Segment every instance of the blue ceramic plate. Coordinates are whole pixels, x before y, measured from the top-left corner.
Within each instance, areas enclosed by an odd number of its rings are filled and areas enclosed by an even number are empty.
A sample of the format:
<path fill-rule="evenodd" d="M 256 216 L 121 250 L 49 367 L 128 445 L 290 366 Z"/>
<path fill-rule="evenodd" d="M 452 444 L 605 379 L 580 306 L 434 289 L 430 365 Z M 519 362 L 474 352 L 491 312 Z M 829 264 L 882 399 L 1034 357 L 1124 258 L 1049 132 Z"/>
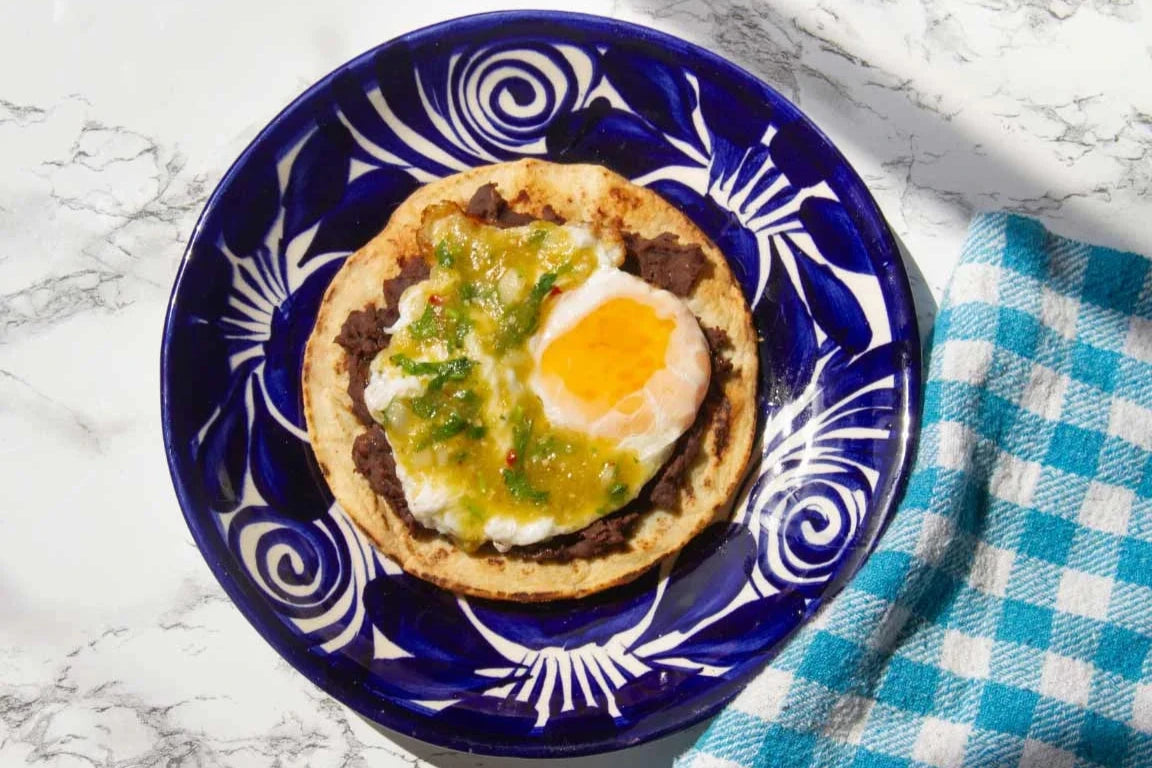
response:
<path fill-rule="evenodd" d="M 919 354 L 910 290 L 892 237 L 862 182 L 828 140 L 788 101 L 749 74 L 703 49 L 645 28 L 589 16 L 533 12 L 484 14 L 426 28 L 379 46 L 325 77 L 277 116 L 235 162 L 205 207 L 176 280 L 162 343 L 162 405 L 166 450 L 179 501 L 203 556 L 242 612 L 285 659 L 328 693 L 377 723 L 430 742 L 478 752 L 523 756 L 573 755 L 622 748 L 690 725 L 720 708 L 859 566 L 894 508 L 918 424 Z M 601 164 L 655 190 L 688 214 L 725 252 L 750 301 L 761 340 L 760 440 L 731 523 L 711 527 L 670 563 L 623 587 L 584 600 L 527 606 L 461 598 L 407 576 L 372 546 L 334 503 L 313 462 L 303 419 L 299 379 L 302 353 L 323 292 L 344 258 L 382 229 L 393 209 L 421 184 L 471 167 L 526 156 Z"/>

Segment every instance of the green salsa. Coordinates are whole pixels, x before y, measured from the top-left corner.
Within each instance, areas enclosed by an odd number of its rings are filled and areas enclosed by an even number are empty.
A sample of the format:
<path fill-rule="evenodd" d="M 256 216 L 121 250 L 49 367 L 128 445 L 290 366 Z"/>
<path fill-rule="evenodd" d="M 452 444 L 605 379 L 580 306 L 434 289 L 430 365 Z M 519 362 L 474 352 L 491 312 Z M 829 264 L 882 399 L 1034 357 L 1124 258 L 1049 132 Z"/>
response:
<path fill-rule="evenodd" d="M 411 319 L 373 363 L 375 374 L 418 381 L 419 393 L 412 394 L 413 384 L 374 415 L 385 429 L 398 462 L 412 479 L 450 491 L 454 524 L 461 545 L 471 548 L 485 541 L 485 522 L 497 515 L 525 523 L 550 516 L 561 530 L 578 529 L 632 500 L 653 470 L 610 442 L 549 424 L 540 400 L 527 385 L 533 364 L 526 348 L 558 293 L 579 286 L 598 266 L 596 243 L 552 222 L 538 221 L 522 227 L 499 229 L 468 218 L 452 205 L 426 213 L 421 243 L 424 256 L 432 266 L 429 280 L 410 289 L 404 301 Z"/>

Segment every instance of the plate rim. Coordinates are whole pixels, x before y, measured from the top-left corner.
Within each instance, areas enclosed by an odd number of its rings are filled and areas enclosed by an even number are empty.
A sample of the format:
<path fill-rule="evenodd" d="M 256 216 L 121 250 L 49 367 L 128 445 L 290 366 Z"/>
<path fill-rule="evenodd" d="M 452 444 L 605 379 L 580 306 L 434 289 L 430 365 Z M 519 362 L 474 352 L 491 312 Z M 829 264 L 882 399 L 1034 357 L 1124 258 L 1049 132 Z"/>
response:
<path fill-rule="evenodd" d="M 896 237 L 863 179 L 833 141 L 793 102 L 768 83 L 740 65 L 696 43 L 638 23 L 595 14 L 539 9 L 490 11 L 449 18 L 389 38 L 344 61 L 295 96 L 267 122 L 230 164 L 204 203 L 189 236 L 166 305 L 160 355 L 160 413 L 164 451 L 178 505 L 201 556 L 237 610 L 273 650 L 316 687 L 374 725 L 426 743 L 475 754 L 529 758 L 575 757 L 616 751 L 651 742 L 690 727 L 719 712 L 775 656 L 828 600 L 834 599 L 868 559 L 895 514 L 910 475 L 920 434 L 922 413 L 922 353 L 913 293 Z M 296 106 L 327 86 L 341 73 L 390 46 L 417 43 L 455 26 L 504 20 L 573 23 L 594 27 L 625 38 L 631 37 L 700 59 L 737 77 L 760 85 L 787 106 L 826 145 L 839 165 L 849 170 L 844 202 L 865 214 L 869 250 L 882 249 L 873 262 L 885 297 L 894 297 L 887 308 L 893 339 L 908 338 L 908 358 L 900 372 L 906 397 L 902 409 L 906 430 L 892 461 L 897 467 L 888 488 L 873 498 L 878 514 L 866 541 L 861 541 L 820 596 L 811 601 L 798 626 L 777 644 L 773 653 L 757 660 L 757 672 L 735 682 L 733 690 L 715 702 L 691 710 L 675 722 L 636 736 L 601 737 L 590 741 L 554 743 L 481 742 L 442 731 L 425 716 L 394 705 L 372 708 L 350 698 L 339 679 L 328 676 L 323 660 L 266 629 L 268 607 L 250 599 L 231 562 L 217 556 L 197 515 L 184 477 L 180 475 L 169 414 L 172 407 L 170 388 L 172 343 L 177 301 L 203 224 L 241 168 L 266 138 Z"/>

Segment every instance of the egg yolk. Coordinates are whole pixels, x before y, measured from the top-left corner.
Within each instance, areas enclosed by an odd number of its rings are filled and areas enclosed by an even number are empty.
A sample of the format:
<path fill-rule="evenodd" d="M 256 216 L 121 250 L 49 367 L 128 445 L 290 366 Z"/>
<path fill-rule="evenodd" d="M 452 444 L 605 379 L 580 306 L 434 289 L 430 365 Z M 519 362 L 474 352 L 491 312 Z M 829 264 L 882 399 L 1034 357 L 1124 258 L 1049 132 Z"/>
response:
<path fill-rule="evenodd" d="M 600 305 L 551 342 L 540 357 L 541 372 L 559 377 L 571 394 L 600 410 L 618 409 L 628 414 L 630 399 L 635 399 L 633 412 L 641 406 L 644 386 L 652 375 L 666 366 L 666 356 L 670 338 L 676 326 L 675 319 L 660 316 L 650 305 L 630 298 L 615 298 Z"/>

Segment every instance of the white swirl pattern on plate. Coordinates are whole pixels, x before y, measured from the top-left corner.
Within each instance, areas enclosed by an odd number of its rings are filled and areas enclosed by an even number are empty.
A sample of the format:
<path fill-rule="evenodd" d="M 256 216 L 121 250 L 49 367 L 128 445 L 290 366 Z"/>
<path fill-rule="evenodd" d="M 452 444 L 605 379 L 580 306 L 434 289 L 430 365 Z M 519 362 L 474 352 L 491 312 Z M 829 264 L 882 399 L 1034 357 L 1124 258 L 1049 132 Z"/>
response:
<path fill-rule="evenodd" d="M 318 644 L 321 649 L 330 652 L 344 647 L 361 631 L 366 615 L 361 597 L 364 586 L 376 576 L 378 566 L 374 549 L 341 509 L 334 507 L 328 516 L 316 521 L 292 525 L 270 520 L 252 520 L 237 531 L 237 549 L 245 569 L 266 595 L 292 622 L 300 632 L 311 635 L 328 633 L 332 635 Z M 335 573 L 325 572 L 325 563 L 339 563 L 342 571 Z"/>
<path fill-rule="evenodd" d="M 487 151 L 486 145 L 508 151 L 542 156 L 547 150 L 541 132 L 557 114 L 585 104 L 591 85 L 592 62 L 587 53 L 574 46 L 542 46 L 536 49 L 514 48 L 510 49 L 488 48 L 469 56 L 454 55 L 449 68 L 448 84 L 451 95 L 447 109 L 451 122 L 441 134 L 479 156 L 495 162 L 499 159 Z M 432 113 L 431 104 L 425 98 L 425 107 Z"/>

